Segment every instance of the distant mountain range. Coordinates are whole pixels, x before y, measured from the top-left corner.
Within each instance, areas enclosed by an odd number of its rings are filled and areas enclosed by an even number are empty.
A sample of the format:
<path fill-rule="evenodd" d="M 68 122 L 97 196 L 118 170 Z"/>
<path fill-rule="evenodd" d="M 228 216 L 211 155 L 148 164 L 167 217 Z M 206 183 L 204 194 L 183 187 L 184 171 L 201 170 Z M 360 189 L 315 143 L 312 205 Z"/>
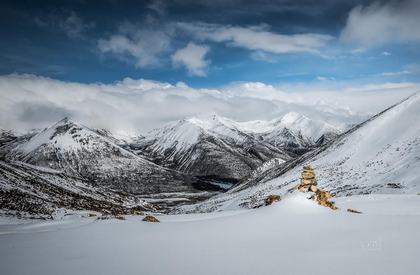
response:
<path fill-rule="evenodd" d="M 281 118 L 268 121 L 239 122 L 213 114 L 188 118 L 170 123 L 136 138 L 124 140 L 118 139 L 105 129 L 91 129 L 66 117 L 48 128 L 23 135 L 18 135 L 10 131 L 0 131 L 0 210 L 46 214 L 62 209 L 96 209 L 111 212 L 126 212 L 133 208 L 155 210 L 159 207 L 167 209 L 183 204 L 181 211 L 210 211 L 242 206 L 251 207 L 258 205 L 266 194 L 276 193 L 284 196 L 297 182 L 301 165 L 312 164 L 323 187 L 338 196 L 344 195 L 379 192 L 417 192 L 418 171 L 420 167 L 420 131 L 418 122 L 420 106 L 420 95 L 415 95 L 345 132 L 325 122 L 309 118 L 296 112 L 288 113 Z"/>
<path fill-rule="evenodd" d="M 298 155 L 315 147 L 325 141 L 335 137 L 340 132 L 336 128 L 320 121 L 314 121 L 296 113 L 290 113 L 280 119 L 271 121 L 261 121 L 239 122 L 213 114 L 206 116 L 195 117 L 170 123 L 161 128 L 154 130 L 129 145 L 137 153 L 161 165 L 196 176 L 236 182 L 246 176 L 263 163 L 272 159 L 287 161 L 292 159 Z"/>
<path fill-rule="evenodd" d="M 416 93 L 408 98 L 347 131 L 335 139 L 291 161 L 276 165 L 272 165 L 265 169 L 259 169 L 238 183 L 227 192 L 212 198 L 198 205 L 184 208 L 183 211 L 200 211 L 204 212 L 241 207 L 255 207 L 261 205 L 265 197 L 270 194 L 285 196 L 298 184 L 301 170 L 304 165 L 311 165 L 314 169 L 317 176 L 319 186 L 329 191 L 335 196 L 346 196 L 358 194 L 385 193 L 402 193 L 415 194 L 420 191 L 420 125 L 419 121 L 420 113 L 420 93 Z"/>

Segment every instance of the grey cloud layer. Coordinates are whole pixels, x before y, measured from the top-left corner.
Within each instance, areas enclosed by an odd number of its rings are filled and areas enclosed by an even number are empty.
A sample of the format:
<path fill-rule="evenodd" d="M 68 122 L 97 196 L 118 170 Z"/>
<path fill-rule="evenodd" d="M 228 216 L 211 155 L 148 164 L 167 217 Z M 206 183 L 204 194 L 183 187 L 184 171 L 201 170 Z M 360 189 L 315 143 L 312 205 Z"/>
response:
<path fill-rule="evenodd" d="M 356 6 L 350 13 L 346 25 L 341 34 L 340 39 L 345 42 L 360 44 L 364 46 L 370 46 L 379 45 L 387 43 L 420 41 L 420 31 L 419 27 L 420 9 L 420 0 L 406 0 L 401 2 L 393 1 L 387 3 L 377 2 L 368 6 Z"/>
<path fill-rule="evenodd" d="M 369 114 L 382 109 L 416 90 L 419 86 L 411 83 L 353 86 L 346 85 L 316 86 L 302 86 L 276 87 L 262 83 L 238 83 L 229 85 L 221 89 L 194 89 L 183 83 L 172 84 L 146 80 L 125 79 L 115 84 L 85 84 L 61 81 L 30 75 L 9 75 L 0 77 L 0 128 L 24 131 L 47 126 L 67 115 L 91 127 L 106 128 L 117 134 L 127 134 L 142 133 L 170 121 L 201 114 L 215 112 L 223 116 L 242 121 L 260 119 L 273 119 L 291 111 L 297 111 L 312 117 L 325 120 L 339 127 L 345 124 L 358 122 Z"/>

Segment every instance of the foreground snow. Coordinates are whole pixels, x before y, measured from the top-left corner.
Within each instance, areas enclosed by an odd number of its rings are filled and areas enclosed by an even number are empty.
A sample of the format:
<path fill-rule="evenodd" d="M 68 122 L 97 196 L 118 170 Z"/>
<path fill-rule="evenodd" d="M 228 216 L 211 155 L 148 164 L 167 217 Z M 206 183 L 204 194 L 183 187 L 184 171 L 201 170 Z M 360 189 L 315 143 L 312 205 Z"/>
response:
<path fill-rule="evenodd" d="M 252 210 L 226 211 L 218 213 L 169 216 L 160 216 L 161 223 L 143 223 L 139 217 L 129 217 L 125 220 L 96 220 L 92 218 L 70 218 L 66 220 L 49 222 L 20 221 L 7 218 L 0 219 L 0 274 L 7 274 L 174 274 L 420 274 L 420 263 L 417 258 L 420 253 L 420 195 L 371 195 L 344 197 L 335 199 L 339 210 L 334 211 L 317 205 L 303 194 L 294 193 L 282 201 L 271 206 Z M 363 214 L 347 213 L 346 208 L 360 210 Z"/>

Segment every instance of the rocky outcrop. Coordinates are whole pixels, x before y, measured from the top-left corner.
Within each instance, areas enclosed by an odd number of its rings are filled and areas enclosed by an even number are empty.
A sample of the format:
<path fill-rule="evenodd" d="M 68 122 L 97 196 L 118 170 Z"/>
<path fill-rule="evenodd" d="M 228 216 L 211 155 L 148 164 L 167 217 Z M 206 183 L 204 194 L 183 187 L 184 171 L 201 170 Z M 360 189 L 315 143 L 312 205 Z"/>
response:
<path fill-rule="evenodd" d="M 331 198 L 331 194 L 327 191 L 322 191 L 318 189 L 315 193 L 315 199 L 318 203 L 318 204 L 322 206 L 332 208 L 330 209 L 336 210 L 337 208 L 334 202 L 328 200 Z"/>
<path fill-rule="evenodd" d="M 282 198 L 278 195 L 269 195 L 265 200 L 265 204 L 266 206 L 270 205 L 274 202 L 276 201 L 280 201 L 281 199 Z"/>
<path fill-rule="evenodd" d="M 301 192 L 312 192 L 315 194 L 311 196 L 311 198 L 316 200 L 318 204 L 322 206 L 332 208 L 330 209 L 336 210 L 337 208 L 334 202 L 330 201 L 331 195 L 328 191 L 324 191 L 318 188 L 315 173 L 312 167 L 308 165 L 309 166 L 304 166 L 301 175 L 301 183 L 295 188 Z"/>
<path fill-rule="evenodd" d="M 145 216 L 142 220 L 142 221 L 149 222 L 160 222 L 156 217 L 149 215 L 147 216 Z"/>

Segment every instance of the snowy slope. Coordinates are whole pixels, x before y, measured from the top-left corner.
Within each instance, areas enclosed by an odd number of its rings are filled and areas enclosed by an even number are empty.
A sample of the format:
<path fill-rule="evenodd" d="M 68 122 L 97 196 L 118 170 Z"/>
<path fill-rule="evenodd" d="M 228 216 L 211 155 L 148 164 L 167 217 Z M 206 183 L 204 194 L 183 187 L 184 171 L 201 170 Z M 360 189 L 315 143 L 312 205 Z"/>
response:
<path fill-rule="evenodd" d="M 337 196 L 376 193 L 407 193 L 412 194 L 420 191 L 420 124 L 418 120 L 420 116 L 420 93 L 416 93 L 407 99 L 348 131 L 330 144 L 307 154 L 291 162 L 279 165 L 256 176 L 246 179 L 228 192 L 197 206 L 193 211 L 211 211 L 217 209 L 226 209 L 235 208 L 240 205 L 250 207 L 260 205 L 264 197 L 271 193 L 286 195 L 290 189 L 297 185 L 302 166 L 308 164 L 312 165 L 317 175 L 319 185 L 323 188 L 329 190 Z"/>
<path fill-rule="evenodd" d="M 335 211 L 317 205 L 300 193 L 267 207 L 249 210 L 192 215 L 158 216 L 160 223 L 143 223 L 140 217 L 129 217 L 125 220 L 96 220 L 92 218 L 79 219 L 69 216 L 60 221 L 19 221 L 0 218 L 0 273 L 11 275 L 34 274 L 53 275 L 58 274 L 123 275 L 153 274 L 157 275 L 200 274 L 240 275 L 249 274 L 312 274 L 316 275 L 333 274 L 349 275 L 356 274 L 405 274 L 409 275 L 420 274 L 420 263 L 417 258 L 420 253 L 420 197 L 415 195 L 378 195 L 343 197 L 336 200 L 339 210 Z M 347 208 L 359 209 L 363 214 L 346 213 Z"/>
<path fill-rule="evenodd" d="M 131 146 L 140 154 L 144 155 L 158 163 L 193 175 L 221 179 L 234 180 L 238 180 L 249 174 L 251 171 L 263 163 L 273 158 L 279 158 L 283 160 L 288 160 L 291 158 L 289 154 L 238 129 L 235 122 L 225 118 L 213 114 L 209 116 L 196 117 L 170 123 L 163 127 L 152 131 L 144 138 Z"/>
<path fill-rule="evenodd" d="M 7 144 L 1 148 L 2 153 L 8 161 L 20 161 L 33 165 L 55 169 L 72 176 L 80 177 L 90 182 L 122 191 L 139 194 L 165 192 L 195 191 L 196 189 L 193 185 L 198 182 L 194 178 L 159 166 L 144 159 L 130 152 L 115 144 L 112 139 L 75 122 L 66 118 L 28 139 L 21 139 Z"/>
<path fill-rule="evenodd" d="M 73 177 L 59 171 L 49 168 L 39 167 L 19 162 L 12 163 L 8 162 L 0 161 L 0 214 L 11 215 L 21 217 L 35 217 L 54 218 L 59 211 L 84 210 L 96 211 L 104 213 L 131 213 L 131 210 L 153 210 L 152 206 L 144 201 L 133 196 L 125 195 L 120 192 L 114 192 L 109 189 L 94 185 L 79 178 Z"/>

